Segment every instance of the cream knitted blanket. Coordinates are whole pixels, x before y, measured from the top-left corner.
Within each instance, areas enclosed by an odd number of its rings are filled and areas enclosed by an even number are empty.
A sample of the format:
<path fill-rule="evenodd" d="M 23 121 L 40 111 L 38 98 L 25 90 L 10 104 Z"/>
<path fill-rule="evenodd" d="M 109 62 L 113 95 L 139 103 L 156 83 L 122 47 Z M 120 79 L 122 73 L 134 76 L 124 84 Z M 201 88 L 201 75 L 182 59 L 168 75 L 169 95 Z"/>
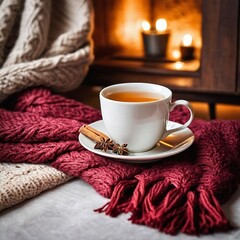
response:
<path fill-rule="evenodd" d="M 91 35 L 92 27 L 92 23 L 91 19 L 93 14 L 91 3 L 87 0 L 0 0 L 0 98 L 0 102 L 6 98 L 11 94 L 26 88 L 36 86 L 45 86 L 59 92 L 67 91 L 77 87 L 83 80 L 93 59 Z"/>
<path fill-rule="evenodd" d="M 24 201 L 30 198 L 34 197 L 43 191 L 50 189 L 71 179 L 71 177 L 47 165 L 39 164 L 40 165 L 35 164 L 19 163 L 20 164 L 6 163 L 1 163 L 0 166 L 0 211 L 15 205 Z"/>

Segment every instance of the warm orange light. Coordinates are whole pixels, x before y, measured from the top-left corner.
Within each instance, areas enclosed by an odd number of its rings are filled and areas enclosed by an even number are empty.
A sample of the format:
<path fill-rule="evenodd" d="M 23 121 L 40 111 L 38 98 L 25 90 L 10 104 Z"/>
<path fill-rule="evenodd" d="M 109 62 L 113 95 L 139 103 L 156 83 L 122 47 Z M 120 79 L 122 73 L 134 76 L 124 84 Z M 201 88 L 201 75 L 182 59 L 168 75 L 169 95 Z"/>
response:
<path fill-rule="evenodd" d="M 192 41 L 193 39 L 191 35 L 189 34 L 185 34 L 183 37 L 183 46 L 187 46 L 185 47 L 190 46 L 192 45 Z"/>
<path fill-rule="evenodd" d="M 184 64 L 184 63 L 180 61 L 176 61 L 178 62 L 175 62 L 175 68 L 178 70 L 182 69 Z"/>
<path fill-rule="evenodd" d="M 156 30 L 159 31 L 165 31 L 167 28 L 167 23 L 166 19 L 160 18 L 162 19 L 158 19 L 156 22 Z"/>
<path fill-rule="evenodd" d="M 143 21 L 142 24 L 142 30 L 147 31 L 149 31 L 151 27 L 149 22 L 147 21 Z"/>
<path fill-rule="evenodd" d="M 179 50 L 173 50 L 172 53 L 172 57 L 175 59 L 179 59 L 181 55 Z"/>

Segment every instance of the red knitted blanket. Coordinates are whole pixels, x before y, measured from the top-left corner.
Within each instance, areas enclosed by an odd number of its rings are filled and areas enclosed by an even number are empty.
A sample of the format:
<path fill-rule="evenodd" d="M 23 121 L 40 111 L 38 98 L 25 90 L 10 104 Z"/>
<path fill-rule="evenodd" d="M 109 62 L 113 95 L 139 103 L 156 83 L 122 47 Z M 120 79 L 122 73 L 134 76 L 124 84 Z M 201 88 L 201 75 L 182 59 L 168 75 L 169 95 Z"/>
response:
<path fill-rule="evenodd" d="M 115 216 L 121 213 L 131 212 L 130 220 L 134 223 L 143 224 L 160 230 L 166 233 L 175 234 L 179 232 L 190 234 L 210 233 L 214 231 L 226 231 L 232 227 L 221 209 L 220 205 L 227 200 L 238 187 L 240 165 L 240 121 L 224 121 L 216 120 L 212 121 L 194 120 L 190 127 L 195 136 L 195 141 L 189 149 L 177 155 L 149 164 L 132 164 L 119 162 L 96 155 L 84 149 L 78 141 L 78 130 L 84 124 L 101 119 L 101 115 L 99 111 L 81 103 L 53 94 L 48 89 L 32 89 L 20 94 L 12 100 L 11 108 L 1 107 L 0 112 L 0 161 L 11 162 L 50 163 L 54 167 L 66 173 L 80 178 L 91 184 L 98 193 L 110 199 L 109 203 L 96 211 L 104 212 L 108 215 Z M 171 114 L 171 120 L 183 123 L 188 116 L 184 109 L 179 108 Z"/>

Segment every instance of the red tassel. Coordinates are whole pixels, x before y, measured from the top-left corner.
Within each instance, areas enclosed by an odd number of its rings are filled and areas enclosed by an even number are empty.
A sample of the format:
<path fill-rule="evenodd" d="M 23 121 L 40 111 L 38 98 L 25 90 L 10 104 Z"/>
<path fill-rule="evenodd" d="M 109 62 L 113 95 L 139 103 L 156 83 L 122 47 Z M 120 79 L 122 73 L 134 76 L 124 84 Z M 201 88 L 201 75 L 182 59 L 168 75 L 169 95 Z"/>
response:
<path fill-rule="evenodd" d="M 142 205 L 137 207 L 140 209 L 141 207 L 141 216 L 139 215 L 133 214 L 130 218 L 131 221 L 135 223 L 140 223 L 140 224 L 151 220 L 154 217 L 155 213 L 156 206 L 161 202 L 165 195 L 168 190 L 169 192 L 170 185 L 169 181 L 165 180 L 166 181 L 160 181 L 154 184 L 145 196 L 141 196 L 141 197 L 143 201 Z M 132 207 L 131 211 L 136 210 L 136 207 L 134 210 Z"/>
<path fill-rule="evenodd" d="M 105 212 L 106 215 L 115 216 L 119 215 L 120 213 L 127 212 L 126 209 L 132 197 L 132 193 L 137 184 L 137 180 L 123 180 L 119 182 L 114 189 L 110 201 L 101 208 L 95 210 L 95 211 L 100 212 Z"/>
<path fill-rule="evenodd" d="M 113 192 L 110 202 L 106 204 L 101 208 L 95 211 L 104 212 L 108 215 L 112 216 L 116 216 L 124 212 L 132 212 L 130 219 L 133 223 L 142 224 L 158 229 L 163 232 L 174 235 L 180 232 L 197 235 L 200 233 L 208 233 L 214 230 L 227 230 L 231 229 L 230 225 L 223 213 L 219 204 L 213 193 L 202 189 L 198 192 L 188 191 L 183 188 L 176 188 L 166 179 L 163 181 L 159 181 L 153 184 L 151 187 L 149 182 L 134 180 L 124 180 L 118 183 Z"/>
<path fill-rule="evenodd" d="M 198 232 L 197 228 L 196 227 L 195 221 L 196 217 L 196 197 L 194 192 L 191 191 L 187 193 L 187 203 L 186 216 L 187 214 L 186 220 L 182 228 L 182 232 L 186 233 L 187 234 L 197 234 Z"/>
<path fill-rule="evenodd" d="M 170 234 L 175 234 L 181 229 L 184 224 L 186 220 L 186 214 L 185 214 L 187 206 L 186 201 L 186 193 L 180 189 L 176 189 L 168 180 L 164 180 L 153 185 L 144 200 L 142 206 L 142 215 L 133 213 L 130 219 L 131 219 L 133 223 L 144 224 L 153 227 Z"/>
<path fill-rule="evenodd" d="M 175 234 L 181 229 L 182 225 L 186 219 L 183 217 L 185 216 L 184 212 L 186 212 L 186 195 L 182 190 L 177 188 L 178 189 L 173 189 L 169 191 L 163 201 L 156 210 L 156 212 L 155 219 L 160 220 L 159 222 L 158 229 L 167 233 L 174 234 Z"/>
<path fill-rule="evenodd" d="M 133 223 L 144 224 L 151 227 L 159 229 L 161 231 L 174 235 L 178 233 L 179 231 L 189 233 L 193 233 L 197 234 L 197 230 L 195 226 L 195 218 L 194 209 L 196 201 L 195 200 L 195 194 L 191 192 L 186 193 L 183 189 L 175 188 L 167 179 L 161 182 L 155 183 L 149 191 L 144 200 L 142 206 L 142 215 L 133 213 L 130 219 L 131 219 Z"/>
<path fill-rule="evenodd" d="M 131 200 L 127 208 L 126 209 L 127 212 L 132 212 L 137 210 L 139 208 L 142 203 L 142 202 L 145 197 L 147 190 L 147 186 L 149 185 L 149 181 L 141 180 L 140 179 L 133 193 L 132 199 Z"/>
<path fill-rule="evenodd" d="M 107 203 L 100 208 L 93 210 L 96 212 L 100 213 L 105 212 L 110 202 Z"/>
<path fill-rule="evenodd" d="M 220 230 L 227 230 L 231 229 L 230 223 L 229 223 L 224 214 L 217 200 L 212 192 L 208 192 L 205 190 L 201 189 L 199 199 L 199 217 L 200 215 L 199 224 L 200 232 L 207 233 L 211 232 L 215 230 L 217 231 Z"/>
<path fill-rule="evenodd" d="M 173 212 L 165 217 L 162 217 L 162 224 L 159 225 L 159 230 L 169 234 L 176 235 L 182 228 L 186 220 L 186 213 L 185 215 L 186 209 L 186 204 L 185 204 L 180 207 L 176 208 Z"/>
<path fill-rule="evenodd" d="M 156 183 L 149 192 L 145 199 L 144 203 L 143 204 L 143 212 L 146 218 L 148 218 L 149 215 L 149 219 L 154 218 L 154 217 L 156 214 L 156 209 L 159 203 L 162 202 L 162 201 L 167 193 L 171 187 L 171 185 L 169 181 L 165 180 L 166 181 Z"/>

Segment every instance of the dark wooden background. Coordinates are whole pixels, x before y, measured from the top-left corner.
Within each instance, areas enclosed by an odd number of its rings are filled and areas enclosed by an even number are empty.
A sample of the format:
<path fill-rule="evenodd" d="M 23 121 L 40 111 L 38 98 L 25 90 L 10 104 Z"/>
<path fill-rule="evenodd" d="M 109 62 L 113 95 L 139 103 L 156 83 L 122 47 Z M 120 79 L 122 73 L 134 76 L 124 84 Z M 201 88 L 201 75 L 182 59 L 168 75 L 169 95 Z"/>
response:
<path fill-rule="evenodd" d="M 151 82 L 165 85 L 170 87 L 175 93 L 175 95 L 183 96 L 189 100 L 203 101 L 208 102 L 214 109 L 214 104 L 219 102 L 226 103 L 240 104 L 240 66 L 239 59 L 240 55 L 239 4 L 239 0 L 187 0 L 183 1 L 171 0 L 160 1 L 154 0 L 137 0 L 133 1 L 121 0 L 93 0 L 93 4 L 95 15 L 94 20 L 94 31 L 93 35 L 95 48 L 95 60 L 84 83 L 91 85 L 99 85 L 103 86 L 120 82 L 137 81 Z M 121 36 L 121 24 L 131 24 L 135 21 L 143 19 L 154 21 L 159 15 L 169 20 L 172 31 L 176 32 L 174 40 L 187 28 L 198 41 L 197 47 L 198 53 L 194 60 L 185 62 L 183 69 L 179 70 L 174 69 L 174 62 L 158 61 L 150 61 L 138 56 L 142 48 L 138 35 L 135 39 L 130 39 L 128 43 L 124 42 L 125 36 L 123 31 Z M 177 43 L 172 40 L 171 47 L 174 47 Z M 124 52 L 123 56 L 118 53 Z"/>

